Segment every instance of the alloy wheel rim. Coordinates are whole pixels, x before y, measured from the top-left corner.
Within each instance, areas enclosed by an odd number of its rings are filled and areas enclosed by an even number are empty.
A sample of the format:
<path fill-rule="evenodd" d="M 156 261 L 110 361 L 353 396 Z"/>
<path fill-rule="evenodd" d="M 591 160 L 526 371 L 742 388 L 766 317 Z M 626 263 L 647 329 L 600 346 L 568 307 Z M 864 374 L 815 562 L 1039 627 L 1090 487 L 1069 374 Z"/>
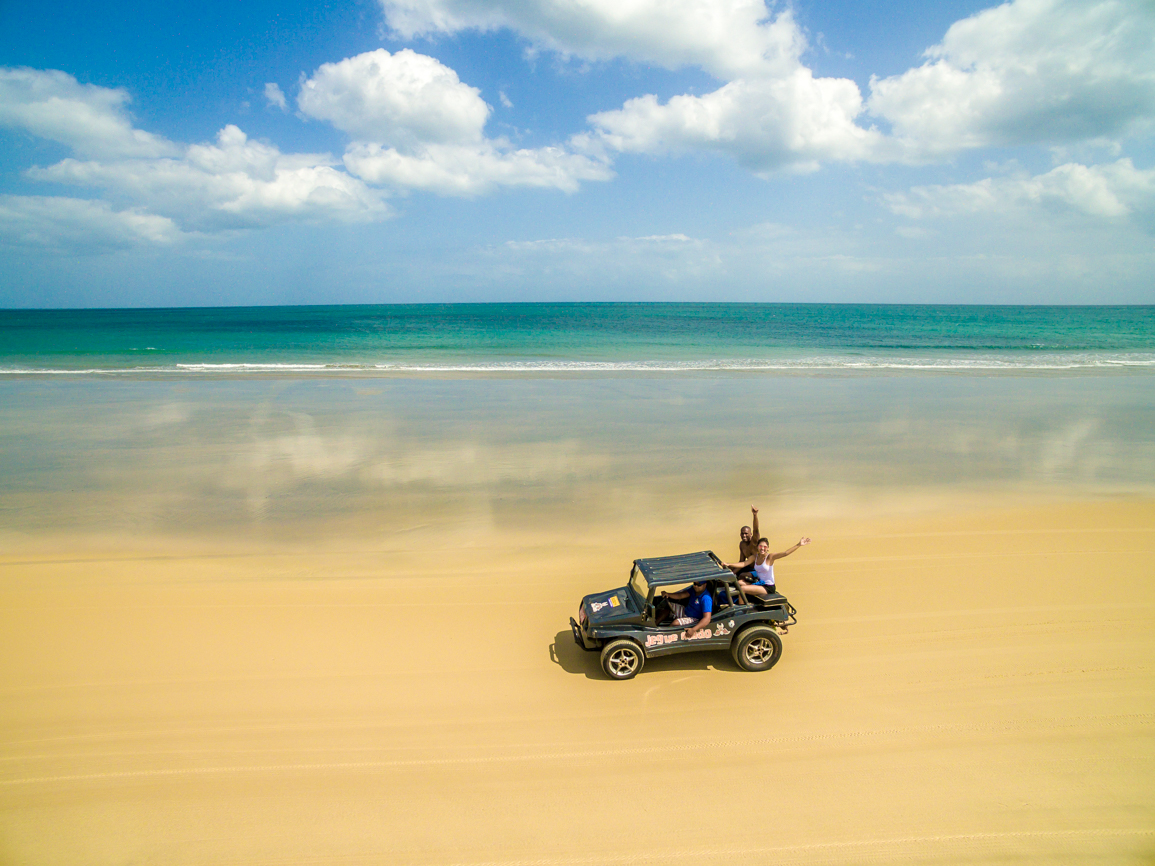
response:
<path fill-rule="evenodd" d="M 757 638 L 748 644 L 746 652 L 747 659 L 753 663 L 760 664 L 766 663 L 773 656 L 773 649 L 769 640 L 765 638 Z"/>
<path fill-rule="evenodd" d="M 631 673 L 636 668 L 637 660 L 636 655 L 628 650 L 623 649 L 614 652 L 609 659 L 611 669 L 619 676 Z"/>

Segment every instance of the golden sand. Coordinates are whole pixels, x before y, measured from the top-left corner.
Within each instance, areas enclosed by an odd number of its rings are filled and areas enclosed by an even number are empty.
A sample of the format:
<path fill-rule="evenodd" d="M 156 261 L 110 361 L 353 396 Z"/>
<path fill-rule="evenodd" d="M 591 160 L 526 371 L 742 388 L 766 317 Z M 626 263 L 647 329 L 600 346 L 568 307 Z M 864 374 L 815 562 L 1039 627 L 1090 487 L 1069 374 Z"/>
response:
<path fill-rule="evenodd" d="M 71 538 L 17 544 L 0 559 L 0 857 L 3 864 L 221 864 L 966 863 L 1152 863 L 1155 857 L 1155 501 L 1134 500 L 952 508 L 875 517 L 775 521 L 773 541 L 784 547 L 805 532 L 815 543 L 778 565 L 780 587 L 800 611 L 779 665 L 767 674 L 741 673 L 725 654 L 689 654 L 650 662 L 636 680 L 610 683 L 571 639 L 566 622 L 583 594 L 623 584 L 632 559 L 709 547 L 732 557 L 741 510 L 583 533 L 501 530 L 447 538 L 430 527 L 309 546 Z"/>

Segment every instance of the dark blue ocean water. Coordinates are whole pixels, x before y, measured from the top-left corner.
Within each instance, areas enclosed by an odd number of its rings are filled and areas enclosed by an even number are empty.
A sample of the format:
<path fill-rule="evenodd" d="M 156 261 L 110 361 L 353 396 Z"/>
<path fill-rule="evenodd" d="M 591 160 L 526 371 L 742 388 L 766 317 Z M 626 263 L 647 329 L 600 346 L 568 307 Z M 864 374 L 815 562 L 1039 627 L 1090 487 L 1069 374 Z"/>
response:
<path fill-rule="evenodd" d="M 0 310 L 0 372 L 8 375 L 174 373 L 366 373 L 591 371 L 1001 369 L 1155 368 L 1155 306 L 1087 307 L 779 304 L 622 304 L 476 304 L 92 310 Z"/>

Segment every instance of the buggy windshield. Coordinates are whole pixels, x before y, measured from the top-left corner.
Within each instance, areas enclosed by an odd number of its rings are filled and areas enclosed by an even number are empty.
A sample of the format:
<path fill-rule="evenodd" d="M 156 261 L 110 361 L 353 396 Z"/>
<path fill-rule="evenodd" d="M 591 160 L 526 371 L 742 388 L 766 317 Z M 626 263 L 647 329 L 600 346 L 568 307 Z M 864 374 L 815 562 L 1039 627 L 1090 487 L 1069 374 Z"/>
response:
<path fill-rule="evenodd" d="M 648 584 L 640 569 L 636 565 L 632 571 L 628 585 L 638 599 L 639 606 L 639 610 L 644 610 L 647 601 L 649 590 Z"/>

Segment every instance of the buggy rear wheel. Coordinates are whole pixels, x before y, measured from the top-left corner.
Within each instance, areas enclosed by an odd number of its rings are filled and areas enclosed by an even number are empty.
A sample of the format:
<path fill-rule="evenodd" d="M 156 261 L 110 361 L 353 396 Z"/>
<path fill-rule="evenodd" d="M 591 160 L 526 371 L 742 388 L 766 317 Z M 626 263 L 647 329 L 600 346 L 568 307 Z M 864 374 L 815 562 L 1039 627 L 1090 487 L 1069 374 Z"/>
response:
<path fill-rule="evenodd" d="M 634 677 L 644 666 L 645 659 L 644 650 L 634 641 L 627 638 L 620 638 L 610 642 L 603 648 L 600 659 L 603 670 L 611 679 L 624 680 Z"/>
<path fill-rule="evenodd" d="M 773 628 L 766 626 L 753 626 L 741 632 L 732 645 L 732 654 L 735 661 L 742 669 L 753 672 L 767 670 L 774 666 L 782 655 L 782 642 Z"/>

